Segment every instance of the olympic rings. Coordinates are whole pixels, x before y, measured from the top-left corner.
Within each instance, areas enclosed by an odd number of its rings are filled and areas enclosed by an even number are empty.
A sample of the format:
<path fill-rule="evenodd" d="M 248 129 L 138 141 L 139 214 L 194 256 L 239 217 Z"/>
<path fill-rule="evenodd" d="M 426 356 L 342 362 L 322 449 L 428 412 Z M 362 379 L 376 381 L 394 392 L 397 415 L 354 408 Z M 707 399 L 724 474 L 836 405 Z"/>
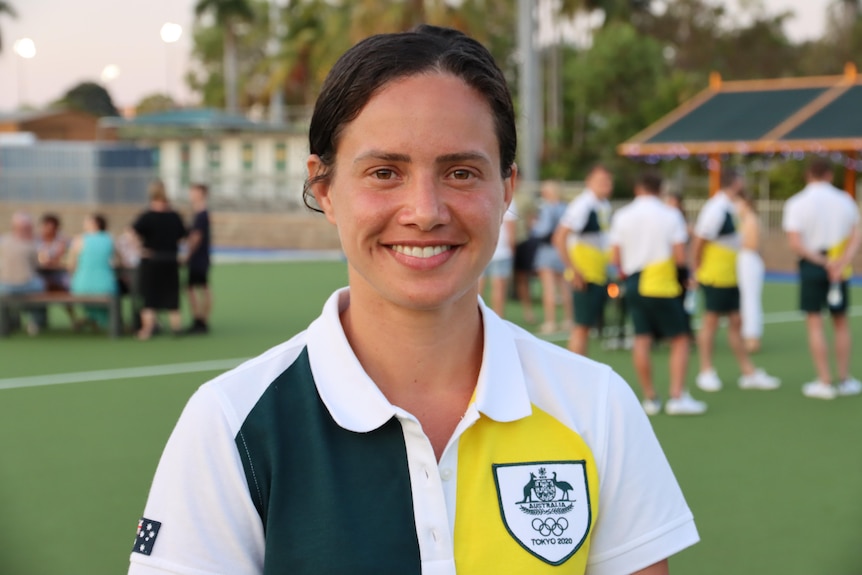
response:
<path fill-rule="evenodd" d="M 565 517 L 562 517 L 557 520 L 552 517 L 550 517 L 543 520 L 540 518 L 534 518 L 531 525 L 534 530 L 543 536 L 547 537 L 551 535 L 560 536 L 569 526 L 568 522 Z"/>

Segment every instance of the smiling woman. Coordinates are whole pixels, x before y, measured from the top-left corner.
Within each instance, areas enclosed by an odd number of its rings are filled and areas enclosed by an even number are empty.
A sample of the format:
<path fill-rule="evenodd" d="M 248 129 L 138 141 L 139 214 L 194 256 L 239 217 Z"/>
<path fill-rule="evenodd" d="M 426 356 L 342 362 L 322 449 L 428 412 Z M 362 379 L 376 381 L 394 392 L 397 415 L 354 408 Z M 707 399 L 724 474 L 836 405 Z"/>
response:
<path fill-rule="evenodd" d="M 163 454 L 138 531 L 130 573 L 328 574 L 583 573 L 601 574 L 667 573 L 666 557 L 698 541 L 692 516 L 643 412 L 629 387 L 610 369 L 542 341 L 497 317 L 478 297 L 477 281 L 492 256 L 516 184 L 514 110 L 503 76 L 483 46 L 456 31 L 424 26 L 412 32 L 369 37 L 338 60 L 325 84 L 311 121 L 306 198 L 337 228 L 348 265 L 350 286 L 331 295 L 320 317 L 298 336 L 204 385 L 189 402 Z"/>

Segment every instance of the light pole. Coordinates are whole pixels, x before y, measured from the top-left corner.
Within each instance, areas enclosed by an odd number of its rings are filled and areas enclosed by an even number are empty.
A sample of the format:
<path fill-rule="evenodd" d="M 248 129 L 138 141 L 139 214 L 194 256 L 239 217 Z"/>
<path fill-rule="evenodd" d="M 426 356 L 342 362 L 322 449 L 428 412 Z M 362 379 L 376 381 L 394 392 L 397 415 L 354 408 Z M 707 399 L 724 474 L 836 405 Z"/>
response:
<path fill-rule="evenodd" d="M 166 22 L 161 28 L 160 33 L 162 41 L 165 43 L 166 49 L 166 95 L 171 99 L 171 77 L 170 62 L 171 58 L 170 49 L 170 45 L 177 42 L 180 38 L 182 34 L 182 27 L 178 24 L 171 22 Z"/>
<path fill-rule="evenodd" d="M 24 60 L 32 59 L 36 54 L 35 44 L 32 39 L 24 37 L 16 40 L 13 46 L 13 50 L 20 58 L 18 65 L 18 96 L 19 108 L 25 105 L 27 96 L 26 93 L 24 64 Z"/>

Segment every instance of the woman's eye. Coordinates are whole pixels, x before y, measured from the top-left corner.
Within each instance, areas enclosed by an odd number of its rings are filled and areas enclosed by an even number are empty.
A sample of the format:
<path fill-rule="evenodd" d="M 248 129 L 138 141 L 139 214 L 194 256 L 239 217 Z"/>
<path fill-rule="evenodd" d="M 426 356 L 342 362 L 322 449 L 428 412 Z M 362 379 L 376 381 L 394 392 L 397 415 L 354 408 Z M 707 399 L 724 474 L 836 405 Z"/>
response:
<path fill-rule="evenodd" d="M 377 179 L 382 180 L 391 180 L 394 176 L 394 171 L 389 169 L 376 169 L 373 174 Z"/>

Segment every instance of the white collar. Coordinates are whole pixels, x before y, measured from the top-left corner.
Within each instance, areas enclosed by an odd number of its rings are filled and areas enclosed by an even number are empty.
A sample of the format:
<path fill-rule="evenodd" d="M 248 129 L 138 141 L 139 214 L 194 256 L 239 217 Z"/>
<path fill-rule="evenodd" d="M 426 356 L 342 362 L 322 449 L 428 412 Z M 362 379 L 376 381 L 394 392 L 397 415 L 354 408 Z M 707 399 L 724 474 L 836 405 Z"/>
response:
<path fill-rule="evenodd" d="M 349 288 L 344 288 L 335 292 L 327 301 L 321 315 L 308 328 L 308 352 L 311 367 L 318 393 L 336 423 L 343 428 L 360 433 L 369 432 L 380 427 L 403 411 L 391 404 L 364 370 L 349 344 L 340 321 L 340 313 L 349 302 Z M 512 328 L 486 307 L 480 298 L 478 304 L 483 317 L 484 333 L 484 346 L 482 364 L 477 383 L 474 406 L 481 413 L 494 420 L 502 422 L 513 421 L 529 416 L 532 410 L 518 351 L 512 333 Z"/>

